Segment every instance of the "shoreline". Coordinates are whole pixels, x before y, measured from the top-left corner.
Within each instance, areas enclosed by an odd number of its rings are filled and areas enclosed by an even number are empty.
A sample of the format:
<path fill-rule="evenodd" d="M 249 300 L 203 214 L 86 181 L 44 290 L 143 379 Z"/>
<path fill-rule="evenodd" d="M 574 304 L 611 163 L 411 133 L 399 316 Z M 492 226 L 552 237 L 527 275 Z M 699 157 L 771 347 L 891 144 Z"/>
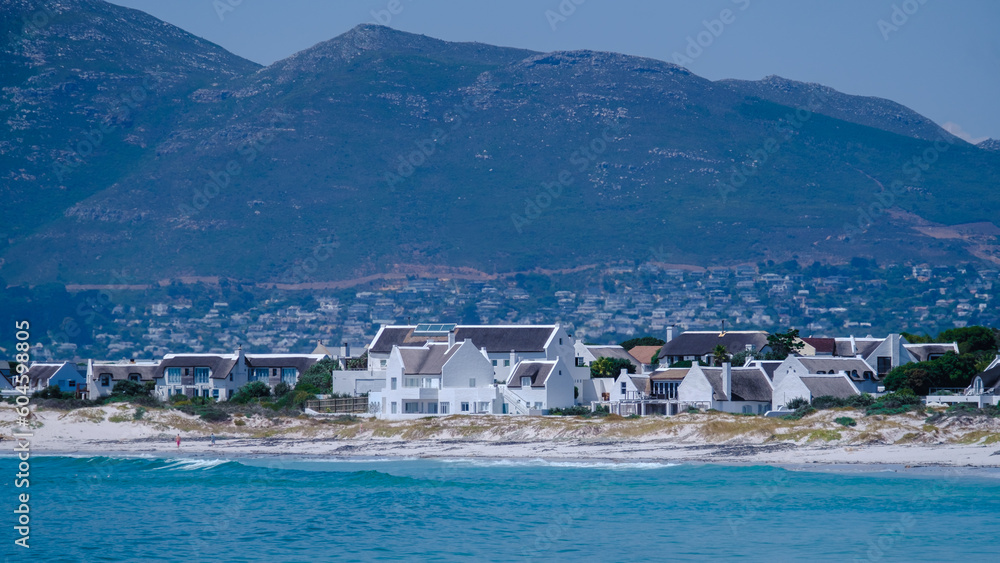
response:
<path fill-rule="evenodd" d="M 423 460 L 473 463 L 619 465 L 623 468 L 640 464 L 681 465 L 713 465 L 739 467 L 767 466 L 793 471 L 852 474 L 890 473 L 918 477 L 1000 478 L 1000 450 L 978 446 L 869 446 L 863 451 L 840 447 L 817 447 L 774 444 L 778 447 L 715 444 L 659 445 L 659 456 L 629 449 L 633 444 L 623 442 L 616 448 L 608 448 L 608 444 L 567 443 L 537 442 L 514 444 L 500 444 L 478 441 L 465 442 L 463 448 L 450 441 L 434 440 L 373 442 L 365 440 L 307 440 L 310 446 L 322 445 L 321 451 L 309 451 L 301 447 L 303 440 L 289 439 L 270 439 L 268 444 L 247 444 L 258 440 L 217 437 L 217 445 L 211 446 L 207 439 L 183 441 L 180 449 L 162 440 L 92 441 L 80 448 L 33 448 L 32 456 L 81 458 L 104 457 L 126 459 L 165 459 L 284 460 L 291 462 L 369 463 L 419 461 Z M 972 463 L 961 464 L 941 461 L 941 454 L 966 454 Z M 0 457 L 9 458 L 12 454 L 2 453 Z M 596 446 L 604 451 L 593 451 Z"/>

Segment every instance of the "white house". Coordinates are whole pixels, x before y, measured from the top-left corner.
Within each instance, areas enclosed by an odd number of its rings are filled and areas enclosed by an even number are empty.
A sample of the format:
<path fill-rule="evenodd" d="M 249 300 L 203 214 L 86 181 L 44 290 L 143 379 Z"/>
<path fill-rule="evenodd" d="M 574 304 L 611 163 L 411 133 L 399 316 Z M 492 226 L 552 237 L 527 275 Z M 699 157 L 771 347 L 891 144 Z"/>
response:
<path fill-rule="evenodd" d="M 522 359 L 547 360 L 562 358 L 567 361 L 575 357 L 574 343 L 560 325 L 480 325 L 432 324 L 425 323 L 416 325 L 383 325 L 378 331 L 368 349 L 370 369 L 376 374 L 386 369 L 393 346 L 420 346 L 429 342 L 454 343 L 469 340 L 479 349 L 484 350 L 494 370 L 494 381 L 506 382 L 514 365 Z M 589 377 L 589 371 L 581 370 Z"/>
<path fill-rule="evenodd" d="M 995 405 L 1000 404 L 1000 355 L 985 370 L 974 377 L 970 386 L 966 389 L 965 394 L 968 396 L 974 396 L 978 398 L 979 407 L 989 404 Z"/>
<path fill-rule="evenodd" d="M 93 400 L 110 395 L 114 388 L 115 384 L 121 381 L 131 381 L 143 384 L 149 382 L 156 382 L 160 360 L 140 360 L 130 359 L 113 362 L 96 362 L 92 360 L 88 360 L 86 375 L 88 398 Z"/>
<path fill-rule="evenodd" d="M 65 362 L 63 363 L 33 363 L 26 373 L 29 379 L 29 393 L 41 391 L 50 386 L 58 387 L 64 393 L 68 392 L 75 393 L 81 389 L 86 390 L 86 380 L 73 363 Z"/>
<path fill-rule="evenodd" d="M 469 339 L 458 343 L 425 342 L 420 346 L 393 346 L 388 359 L 385 372 L 386 383 L 382 391 L 369 393 L 369 405 L 377 405 L 377 415 L 381 418 L 400 419 L 439 415 L 502 413 L 502 401 L 498 387 L 494 383 L 494 367 L 484 353 Z"/>
<path fill-rule="evenodd" d="M 569 407 L 575 405 L 574 394 L 575 381 L 569 369 L 561 359 L 551 360 L 523 360 L 518 363 L 506 383 L 506 391 L 504 395 L 507 413 L 513 413 L 512 404 L 519 401 L 530 414 L 541 414 L 549 409 Z"/>
<path fill-rule="evenodd" d="M 171 395 L 182 394 L 188 397 L 211 397 L 221 401 L 230 399 L 238 389 L 248 382 L 249 367 L 242 349 L 238 349 L 233 355 L 206 354 L 166 354 L 156 369 L 155 378 L 156 384 L 155 393 L 160 400 L 168 400 Z"/>
<path fill-rule="evenodd" d="M 711 368 L 693 365 L 678 387 L 678 398 L 681 404 L 706 409 L 710 408 L 726 412 L 750 414 L 763 414 L 770 409 L 773 390 L 772 383 L 763 370 L 759 367 L 743 368 L 732 368 L 729 363 L 723 363 L 722 368 Z"/>
<path fill-rule="evenodd" d="M 769 350 L 767 342 L 768 333 L 764 331 L 690 331 L 675 335 L 675 328 L 669 327 L 667 334 L 667 341 L 659 351 L 659 358 L 668 365 L 681 361 L 691 361 L 698 360 L 710 363 L 713 359 L 712 355 L 716 346 L 721 345 L 725 348 L 730 356 L 746 350 L 761 352 Z"/>
<path fill-rule="evenodd" d="M 797 398 L 804 399 L 811 402 L 815 397 L 828 396 L 840 398 L 846 398 L 861 393 L 845 373 L 821 374 L 806 374 L 791 371 L 774 384 L 772 403 L 778 409 L 786 406 L 789 402 Z"/>
<path fill-rule="evenodd" d="M 300 376 L 311 367 L 328 356 L 323 353 L 315 353 L 311 354 L 245 354 L 245 360 L 248 370 L 248 381 L 262 381 L 268 384 L 273 391 L 279 383 L 285 383 L 293 388 L 298 381 Z"/>
<path fill-rule="evenodd" d="M 604 401 L 609 400 L 604 395 L 610 392 L 610 383 L 614 381 L 609 378 L 589 378 L 589 371 L 591 363 L 601 357 L 613 358 L 626 360 L 633 364 L 637 370 L 642 370 L 642 364 L 626 350 L 622 347 L 617 345 L 588 345 L 577 339 L 574 345 L 574 373 L 575 385 L 579 391 L 577 401 L 581 404 L 588 404 L 594 401 Z"/>
<path fill-rule="evenodd" d="M 807 375 L 844 374 L 848 377 L 859 392 L 873 393 L 878 391 L 879 378 L 872 366 L 862 359 L 853 357 L 819 356 L 789 356 L 775 369 L 773 378 L 775 387 L 788 375 Z"/>

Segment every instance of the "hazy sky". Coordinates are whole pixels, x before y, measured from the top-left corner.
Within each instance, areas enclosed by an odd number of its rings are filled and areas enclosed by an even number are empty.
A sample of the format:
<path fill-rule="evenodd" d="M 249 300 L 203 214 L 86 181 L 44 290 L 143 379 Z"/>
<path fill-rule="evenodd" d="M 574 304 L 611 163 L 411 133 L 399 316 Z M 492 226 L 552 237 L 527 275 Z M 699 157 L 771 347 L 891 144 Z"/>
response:
<path fill-rule="evenodd" d="M 709 79 L 731 78 L 758 79 L 771 74 L 831 86 L 846 93 L 884 97 L 897 101 L 932 119 L 966 139 L 1000 138 L 1000 0 L 977 0 L 457 0 L 113 0 L 116 4 L 137 8 L 254 61 L 267 64 L 342 33 L 360 23 L 381 23 L 402 30 L 454 41 L 473 41 L 545 51 L 584 49 L 611 51 L 680 62 L 694 72 Z"/>

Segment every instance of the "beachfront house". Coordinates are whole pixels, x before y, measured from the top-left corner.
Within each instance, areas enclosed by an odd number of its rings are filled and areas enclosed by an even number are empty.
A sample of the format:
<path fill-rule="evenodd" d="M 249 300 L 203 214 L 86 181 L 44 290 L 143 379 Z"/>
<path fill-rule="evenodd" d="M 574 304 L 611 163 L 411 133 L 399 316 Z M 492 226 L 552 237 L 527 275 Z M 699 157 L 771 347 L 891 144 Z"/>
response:
<path fill-rule="evenodd" d="M 746 350 L 762 353 L 769 351 L 767 340 L 768 333 L 763 331 L 689 331 L 675 335 L 675 327 L 670 327 L 667 332 L 667 341 L 659 351 L 659 358 L 661 363 L 665 362 L 669 366 L 681 361 L 699 361 L 712 364 L 714 360 L 713 353 L 717 345 L 721 345 L 725 348 L 730 356 Z"/>
<path fill-rule="evenodd" d="M 602 357 L 618 359 L 629 361 L 635 367 L 636 371 L 643 371 L 643 364 L 620 345 L 588 345 L 577 339 L 574 345 L 575 360 L 573 368 L 575 385 L 578 391 L 577 402 L 581 404 L 589 404 L 595 401 L 607 401 L 612 381 L 608 378 L 589 378 L 589 370 L 592 363 Z"/>
<path fill-rule="evenodd" d="M 230 355 L 218 354 L 166 354 L 155 371 L 155 395 L 162 400 L 169 400 L 170 396 L 180 394 L 189 397 L 211 397 L 221 402 L 230 399 L 240 387 L 248 383 L 249 369 L 242 348 Z"/>
<path fill-rule="evenodd" d="M 261 381 L 267 384 L 273 392 L 277 384 L 284 383 L 290 387 L 294 387 L 302 374 L 315 364 L 328 357 L 325 353 L 315 353 L 311 354 L 245 354 L 245 360 L 248 372 L 247 376 L 249 382 L 256 381 Z"/>
<path fill-rule="evenodd" d="M 88 398 L 93 400 L 110 395 L 114 389 L 115 384 L 122 381 L 131 381 L 141 384 L 151 383 L 155 384 L 160 362 L 159 360 L 144 360 L 129 359 L 113 362 L 96 362 L 88 359 L 86 374 Z"/>
<path fill-rule="evenodd" d="M 561 359 L 552 360 L 522 360 L 518 362 L 501 391 L 504 401 L 502 412 L 509 414 L 541 414 L 550 409 L 574 406 L 574 392 L 575 382 L 569 368 Z"/>
<path fill-rule="evenodd" d="M 878 391 L 880 379 L 871 365 L 861 358 L 849 357 L 821 356 L 793 356 L 788 357 L 775 369 L 773 378 L 775 386 L 787 375 L 813 375 L 844 374 L 859 392 L 874 393 Z"/>
<path fill-rule="evenodd" d="M 496 384 L 503 384 L 508 380 L 514 367 L 522 360 L 550 360 L 563 359 L 567 365 L 581 396 L 595 393 L 591 386 L 589 367 L 575 365 L 575 343 L 560 325 L 461 325 L 445 323 L 424 323 L 415 325 L 385 325 L 381 327 L 368 348 L 370 372 L 375 376 L 383 378 L 393 346 L 422 346 L 425 342 L 452 343 L 469 340 L 479 349 L 484 352 L 493 369 L 493 379 Z"/>
<path fill-rule="evenodd" d="M 31 365 L 26 373 L 29 379 L 29 393 L 41 391 L 50 386 L 57 387 L 64 393 L 76 393 L 86 389 L 86 378 L 78 370 L 75 364 L 67 362 L 59 363 L 46 363 L 36 362 Z"/>
<path fill-rule="evenodd" d="M 458 414 L 472 414 L 503 413 L 500 389 L 494 384 L 494 367 L 486 354 L 468 339 L 458 343 L 425 341 L 421 346 L 405 346 L 393 345 L 385 369 L 386 382 L 382 390 L 369 393 L 369 403 L 380 418 L 399 419 Z"/>
<path fill-rule="evenodd" d="M 788 403 L 795 399 L 803 399 L 811 402 L 815 397 L 828 396 L 839 398 L 845 398 L 861 394 L 853 382 L 844 372 L 828 374 L 809 374 L 790 372 L 774 384 L 772 403 L 776 409 L 785 408 Z"/>
<path fill-rule="evenodd" d="M 762 414 L 771 409 L 773 389 L 771 381 L 761 367 L 748 367 L 734 368 L 726 361 L 720 368 L 712 368 L 695 365 L 691 368 L 678 387 L 678 399 L 682 406 L 704 409 L 714 409 L 731 413 Z"/>
<path fill-rule="evenodd" d="M 965 391 L 965 395 L 969 397 L 976 397 L 979 407 L 990 404 L 996 405 L 1000 403 L 1000 357 L 996 357 L 993 361 L 985 370 L 974 377 L 970 385 Z M 941 399 L 938 396 L 934 399 Z"/>

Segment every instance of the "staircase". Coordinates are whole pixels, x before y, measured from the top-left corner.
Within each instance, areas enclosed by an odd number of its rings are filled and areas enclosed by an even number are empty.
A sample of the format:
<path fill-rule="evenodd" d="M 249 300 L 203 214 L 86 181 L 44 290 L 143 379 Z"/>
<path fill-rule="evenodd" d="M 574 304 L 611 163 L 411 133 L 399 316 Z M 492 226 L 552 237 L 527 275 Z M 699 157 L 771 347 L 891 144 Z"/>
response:
<path fill-rule="evenodd" d="M 524 401 L 508 390 L 506 386 L 500 386 L 501 394 L 505 403 L 509 405 L 509 409 L 508 414 L 516 414 L 525 415 L 529 414 L 529 409 L 524 403 Z"/>

